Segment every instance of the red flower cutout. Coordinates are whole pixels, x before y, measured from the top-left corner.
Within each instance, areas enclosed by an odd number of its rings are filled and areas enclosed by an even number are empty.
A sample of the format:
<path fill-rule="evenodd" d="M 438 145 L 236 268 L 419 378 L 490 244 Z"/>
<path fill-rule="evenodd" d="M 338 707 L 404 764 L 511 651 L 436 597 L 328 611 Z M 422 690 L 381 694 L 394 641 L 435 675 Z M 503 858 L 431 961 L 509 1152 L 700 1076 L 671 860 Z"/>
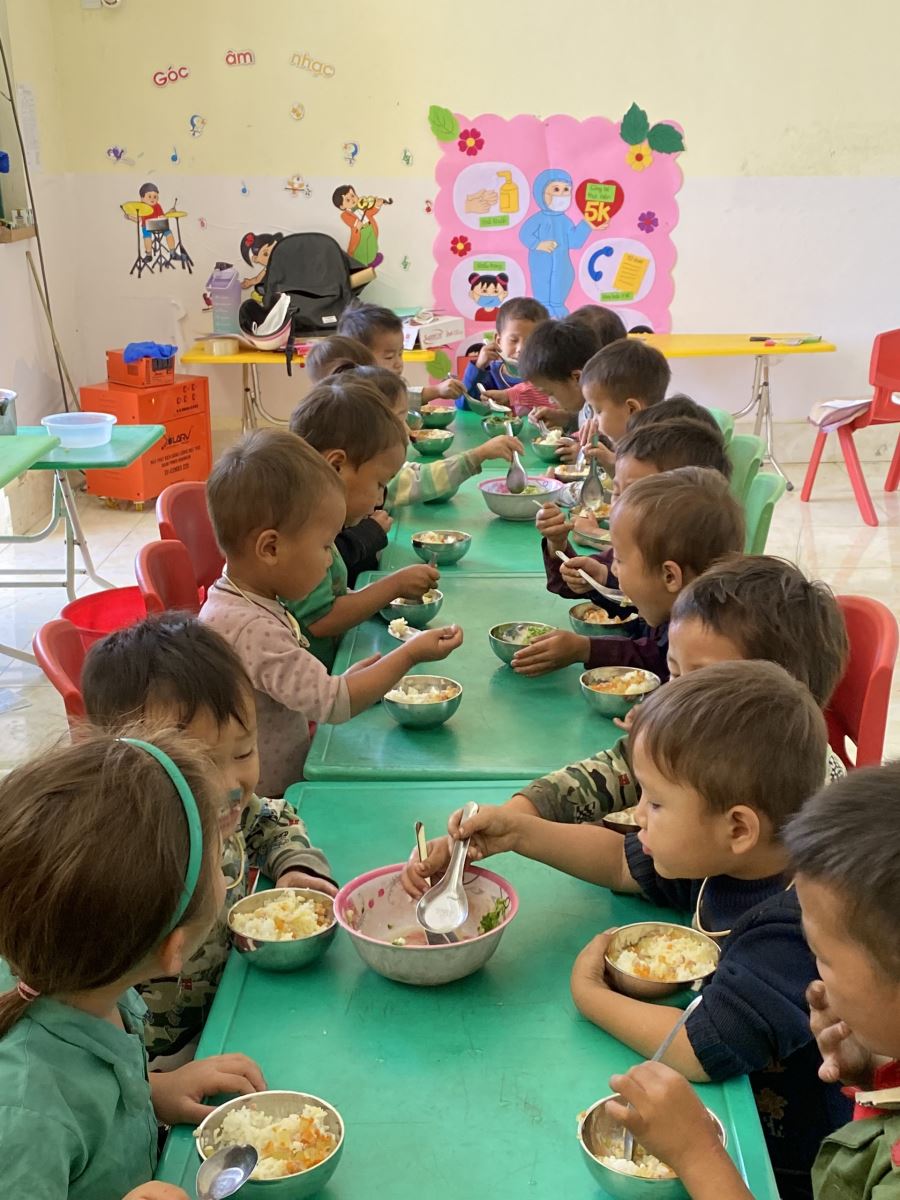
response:
<path fill-rule="evenodd" d="M 450 248 L 452 253 L 462 258 L 471 252 L 471 241 L 464 235 L 460 234 L 454 236 L 451 240 Z"/>
<path fill-rule="evenodd" d="M 476 128 L 462 130 L 459 135 L 458 144 L 459 151 L 469 156 L 475 156 L 484 146 L 484 139 Z"/>

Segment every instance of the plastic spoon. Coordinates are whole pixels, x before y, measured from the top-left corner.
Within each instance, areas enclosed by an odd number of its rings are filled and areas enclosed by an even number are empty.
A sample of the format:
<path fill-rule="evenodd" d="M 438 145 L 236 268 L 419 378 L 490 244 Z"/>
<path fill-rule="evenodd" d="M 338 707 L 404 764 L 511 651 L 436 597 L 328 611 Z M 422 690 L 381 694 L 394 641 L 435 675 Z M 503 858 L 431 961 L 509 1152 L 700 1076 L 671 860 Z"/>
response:
<path fill-rule="evenodd" d="M 702 1001 L 702 994 L 697 996 L 685 1009 L 678 1020 L 665 1038 L 649 1061 L 654 1062 L 661 1061 L 677 1035 L 684 1026 L 691 1015 Z M 634 1148 L 634 1135 L 626 1128 L 623 1150 L 623 1157 L 629 1162 L 633 1160 Z"/>
<path fill-rule="evenodd" d="M 249 1179 L 258 1162 L 258 1152 L 254 1147 L 247 1145 L 237 1145 L 221 1149 L 204 1161 L 198 1169 L 195 1186 L 198 1200 L 224 1200 L 238 1192 Z"/>
<path fill-rule="evenodd" d="M 528 479 L 517 452 L 512 450 L 512 462 L 506 477 L 506 485 L 510 494 L 518 495 L 522 493 L 527 485 Z M 510 438 L 514 437 L 512 423 L 506 421 L 506 432 Z"/>
<path fill-rule="evenodd" d="M 497 404 L 492 398 L 487 395 L 487 391 L 481 383 L 476 383 L 476 386 L 483 400 L 488 406 L 490 411 L 507 415 L 511 414 L 511 408 Z"/>
<path fill-rule="evenodd" d="M 419 924 L 427 931 L 440 934 L 446 934 L 461 927 L 468 917 L 468 901 L 463 884 L 463 876 L 470 839 L 455 842 L 448 868 L 443 878 L 421 897 L 416 907 L 416 917 Z M 467 822 L 479 810 L 476 802 L 468 802 L 462 810 L 461 824 Z"/>
<path fill-rule="evenodd" d="M 592 589 L 602 596 L 620 603 L 628 603 L 627 597 L 622 592 L 607 588 L 596 581 L 581 568 L 576 569 L 583 580 L 589 584 Z M 563 562 L 569 563 L 571 556 L 567 555 L 562 551 L 556 551 L 555 555 Z"/>
<path fill-rule="evenodd" d="M 415 831 L 417 850 L 420 863 L 426 861 L 428 855 L 427 844 L 423 822 L 417 821 L 415 825 Z M 459 941 L 454 933 L 439 934 L 426 929 L 426 938 L 429 945 L 440 945 Z M 432 885 L 430 877 L 427 877 L 425 881 L 430 889 Z"/>

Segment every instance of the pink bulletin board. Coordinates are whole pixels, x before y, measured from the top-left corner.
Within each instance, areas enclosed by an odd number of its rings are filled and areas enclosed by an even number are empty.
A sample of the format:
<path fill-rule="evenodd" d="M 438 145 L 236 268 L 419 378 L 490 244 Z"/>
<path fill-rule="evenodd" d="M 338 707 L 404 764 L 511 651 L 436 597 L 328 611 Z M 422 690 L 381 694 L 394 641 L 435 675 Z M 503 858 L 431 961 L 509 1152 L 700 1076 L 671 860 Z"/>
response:
<path fill-rule="evenodd" d="M 543 119 L 523 115 L 508 119 L 491 114 L 468 118 L 433 106 L 428 119 L 443 148 L 435 173 L 437 182 L 434 299 L 436 308 L 463 316 L 469 333 L 492 327 L 498 307 L 510 296 L 531 295 L 543 302 L 553 317 L 562 317 L 585 303 L 603 304 L 618 311 L 627 327 L 649 325 L 654 331 L 669 332 L 675 256 L 672 234 L 678 219 L 676 196 L 683 178 L 676 156 L 684 146 L 681 129 L 671 121 L 651 125 L 644 111 L 634 105 L 619 123 L 599 116 L 580 121 L 562 114 Z"/>

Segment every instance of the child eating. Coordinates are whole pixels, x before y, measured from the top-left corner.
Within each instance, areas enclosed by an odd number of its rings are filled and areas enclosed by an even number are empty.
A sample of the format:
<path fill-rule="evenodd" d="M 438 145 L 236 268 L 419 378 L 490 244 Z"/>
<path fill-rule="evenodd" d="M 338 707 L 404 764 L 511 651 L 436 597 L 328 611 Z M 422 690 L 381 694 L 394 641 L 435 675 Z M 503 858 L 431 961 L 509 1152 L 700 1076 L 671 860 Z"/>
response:
<path fill-rule="evenodd" d="M 151 618 L 108 635 L 89 650 L 82 673 L 81 686 L 88 719 L 95 727 L 115 731 L 128 721 L 139 720 L 181 730 L 205 747 L 221 781 L 220 828 L 224 840 L 222 868 L 228 882 L 227 900 L 206 938 L 176 977 L 158 978 L 137 987 L 150 1011 L 143 1032 L 154 1070 L 164 1069 L 163 1058 L 173 1065 L 191 1049 L 205 1023 L 225 965 L 230 944 L 226 923 L 227 909 L 249 893 L 253 876 L 258 869 L 280 887 L 312 888 L 332 895 L 336 894 L 330 866 L 322 851 L 311 847 L 304 824 L 286 801 L 262 799 L 254 793 L 259 771 L 255 704 L 252 685 L 235 653 L 219 635 L 196 619 L 173 613 Z"/>
<path fill-rule="evenodd" d="M 341 476 L 329 462 L 293 433 L 269 429 L 250 433 L 225 452 L 211 472 L 207 485 L 207 500 L 216 537 L 226 561 L 223 576 L 211 587 L 199 616 L 221 634 L 235 650 L 254 687 L 260 755 L 260 793 L 279 799 L 287 786 L 301 778 L 309 743 L 309 722 L 340 724 L 376 702 L 419 662 L 442 660 L 462 642 L 462 632 L 455 626 L 424 631 L 388 654 L 358 663 L 343 676 L 332 676 L 311 653 L 295 619 L 278 597 L 298 602 L 314 591 L 330 571 L 334 538 L 346 521 L 346 500 Z"/>
<path fill-rule="evenodd" d="M 221 795 L 207 761 L 176 735 L 138 732 L 138 739 L 85 734 L 72 746 L 60 745 L 15 768 L 0 784 L 0 1078 L 0 1159 L 6 1196 L 88 1200 L 153 1195 L 154 1186 L 142 1187 L 156 1169 L 159 1141 L 158 1124 L 197 1123 L 213 1110 L 203 1098 L 222 1093 L 247 1095 L 267 1087 L 258 1066 L 241 1054 L 218 1055 L 166 1073 L 148 1073 L 142 1026 L 146 1008 L 134 988 L 159 975 L 175 976 L 203 941 L 226 896 L 217 823 Z"/>
<path fill-rule="evenodd" d="M 355 367 L 375 365 L 375 359 L 371 351 L 361 342 L 352 337 L 333 335 L 315 343 L 306 354 L 305 365 L 307 377 L 313 386 L 328 376 L 338 374 Z"/>
<path fill-rule="evenodd" d="M 555 401 L 557 408 L 535 409 L 533 416 L 543 418 L 547 423 L 566 428 L 574 428 L 584 401 L 580 385 L 581 375 L 586 364 L 597 351 L 597 338 L 592 329 L 582 322 L 566 320 L 546 320 L 536 326 L 520 352 L 519 371 L 522 378 Z"/>
<path fill-rule="evenodd" d="M 496 402 L 510 407 L 518 416 L 548 403 L 548 398 L 531 385 L 520 378 L 518 372 L 518 358 L 527 340 L 537 324 L 547 319 L 549 314 L 541 303 L 529 297 L 513 297 L 500 306 L 496 319 L 496 337 L 482 345 L 474 362 L 469 362 L 462 381 L 467 395 L 477 400 L 481 398 L 480 386 Z M 457 407 L 464 407 L 467 399 L 463 396 L 456 400 Z"/>
<path fill-rule="evenodd" d="M 643 668 L 666 680 L 669 617 L 675 597 L 685 585 L 708 568 L 717 559 L 744 549 L 744 518 L 742 508 L 731 494 L 724 474 L 704 468 L 684 467 L 635 481 L 619 497 L 610 516 L 610 536 L 614 553 L 613 569 L 622 591 L 628 596 L 650 630 L 644 636 L 591 638 L 562 630 L 544 635 L 517 652 L 510 664 L 519 675 L 536 676 L 581 661 L 588 668 L 617 665 Z"/>
<path fill-rule="evenodd" d="M 637 339 L 623 338 L 603 347 L 585 365 L 581 378 L 581 390 L 594 418 L 596 431 L 608 438 L 614 446 L 627 431 L 629 420 L 641 410 L 655 406 L 664 400 L 671 374 L 667 360 L 658 350 Z"/>
<path fill-rule="evenodd" d="M 812 1195 L 818 1200 L 887 1200 L 898 1195 L 898 1153 L 900 1117 L 889 1097 L 900 1079 L 900 971 L 896 949 L 896 917 L 900 907 L 896 854 L 900 833 L 900 763 L 859 770 L 819 793 L 787 824 L 784 834 L 806 937 L 822 979 L 811 982 L 807 994 L 812 1026 L 822 1058 L 819 1075 L 827 1083 L 844 1082 L 853 1093 L 863 1089 L 872 1095 L 869 1107 L 858 1106 L 853 1123 L 825 1138 L 812 1168 Z M 698 1099 L 684 1079 L 665 1065 L 645 1063 L 611 1079 L 611 1085 L 632 1107 L 617 1105 L 613 1111 L 646 1148 L 663 1159 L 678 1174 L 692 1200 L 753 1200 L 732 1162 L 710 1130 Z"/>

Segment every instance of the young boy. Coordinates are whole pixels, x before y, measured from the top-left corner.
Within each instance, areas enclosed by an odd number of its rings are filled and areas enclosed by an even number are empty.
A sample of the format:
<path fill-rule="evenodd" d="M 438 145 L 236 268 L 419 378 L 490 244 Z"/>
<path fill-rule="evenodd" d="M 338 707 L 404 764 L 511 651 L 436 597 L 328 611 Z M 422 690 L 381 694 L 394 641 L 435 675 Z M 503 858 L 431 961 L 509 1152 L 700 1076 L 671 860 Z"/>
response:
<path fill-rule="evenodd" d="M 336 331 L 340 335 L 354 338 L 368 348 L 374 357 L 376 364 L 385 367 L 399 375 L 403 373 L 403 327 L 401 319 L 385 307 L 365 303 L 349 305 L 340 317 Z M 450 377 L 439 384 L 408 388 L 417 406 L 444 399 L 455 400 L 464 394 L 465 389 L 459 380 Z"/>
<path fill-rule="evenodd" d="M 650 423 L 664 421 L 687 419 L 699 421 L 722 437 L 722 432 L 718 423 L 710 410 L 696 402 L 685 394 L 678 393 L 666 398 L 664 402 L 640 409 L 632 414 L 628 421 L 626 433 L 629 433 Z"/>
<path fill-rule="evenodd" d="M 316 342 L 306 354 L 305 367 L 307 377 L 311 385 L 316 385 L 327 377 L 360 366 L 375 366 L 375 358 L 371 351 L 362 343 L 354 338 L 335 334 Z"/>
<path fill-rule="evenodd" d="M 896 922 L 900 904 L 900 879 L 896 867 L 896 847 L 900 841 L 900 763 L 854 771 L 845 779 L 818 793 L 788 824 L 783 837 L 795 874 L 795 888 L 808 944 L 814 955 L 821 979 L 811 983 L 807 994 L 812 1026 L 823 1061 L 818 1075 L 829 1084 L 841 1080 L 855 1092 L 863 1088 L 872 1098 L 868 1106 L 857 1106 L 854 1122 L 824 1140 L 812 1170 L 812 1193 L 816 1200 L 895 1200 L 900 1194 L 900 1115 L 895 1104 L 900 1071 L 900 964 L 896 948 Z M 665 1065 L 644 1063 L 622 1076 L 613 1076 L 610 1085 L 634 1107 L 617 1106 L 617 1115 L 643 1145 L 675 1169 L 693 1200 L 753 1200 L 751 1195 L 711 1129 L 697 1097 L 684 1079 Z"/>
<path fill-rule="evenodd" d="M 537 324 L 547 319 L 549 315 L 545 307 L 538 301 L 528 297 L 515 297 L 506 301 L 498 310 L 496 321 L 496 338 L 482 345 L 476 359 L 467 366 L 462 382 L 467 395 L 477 400 L 481 398 L 480 386 L 498 403 L 510 406 L 518 416 L 548 403 L 548 397 L 520 378 L 518 371 L 518 360 L 525 343 Z M 457 407 L 466 407 L 466 395 L 457 400 Z"/>
<path fill-rule="evenodd" d="M 636 832 L 625 837 L 595 825 L 561 825 L 503 808 L 483 807 L 462 827 L 456 813 L 449 824 L 452 837 L 472 837 L 472 859 L 511 850 L 617 892 L 642 895 L 654 905 L 693 915 L 693 926 L 718 942 L 721 954 L 716 971 L 702 989 L 703 1001 L 676 1037 L 666 1057 L 688 1079 L 717 1081 L 749 1073 L 783 1199 L 809 1194 L 809 1169 L 821 1139 L 846 1119 L 850 1107 L 837 1086 L 816 1079 L 821 1060 L 809 1030 L 805 991 L 816 976 L 816 963 L 804 939 L 789 857 L 781 836 L 783 826 L 820 787 L 827 742 L 824 717 L 806 688 L 773 663 L 728 661 L 700 669 L 660 689 L 639 706 L 632 731 L 634 767 L 642 788 Z M 598 935 L 578 956 L 572 972 L 572 994 L 580 1013 L 641 1055 L 650 1056 L 680 1017 L 678 1008 L 636 1000 L 609 989 L 604 959 L 612 931 Z M 407 867 L 406 879 L 439 870 L 429 855 L 420 871 Z"/>
<path fill-rule="evenodd" d="M 602 348 L 585 365 L 581 378 L 582 391 L 596 421 L 598 431 L 615 444 L 626 432 L 630 418 L 642 409 L 649 408 L 664 400 L 671 374 L 667 360 L 659 351 L 639 340 L 626 338 L 616 341 Z"/>
<path fill-rule="evenodd" d="M 807 687 L 823 711 L 847 666 L 848 642 L 843 616 L 831 590 L 822 582 L 808 580 L 796 565 L 774 557 L 741 555 L 716 563 L 683 589 L 673 603 L 669 633 L 668 662 L 671 679 L 720 661 L 763 660 L 775 662 Z M 555 821 L 600 823 L 605 814 L 636 804 L 640 795 L 631 762 L 629 738 L 625 737 L 609 749 L 535 780 L 510 799 L 509 806 Z M 825 769 L 826 782 L 846 773 L 840 759 L 828 748 Z"/>
<path fill-rule="evenodd" d="M 295 619 L 278 597 L 301 601 L 318 586 L 330 570 L 334 538 L 345 522 L 346 504 L 342 479 L 333 466 L 292 432 L 267 429 L 248 434 L 223 454 L 207 480 L 207 499 L 214 531 L 227 564 L 221 578 L 212 586 L 199 616 L 225 638 L 237 653 L 254 687 L 259 734 L 260 790 L 264 796 L 281 797 L 288 785 L 301 779 L 309 742 L 309 722 L 340 724 L 376 702 L 418 663 L 443 659 L 462 642 L 462 632 L 455 626 L 424 631 L 385 656 L 357 663 L 343 676 L 332 676 L 311 653 Z"/>
<path fill-rule="evenodd" d="M 255 792 L 259 768 L 256 715 L 252 685 L 235 653 L 218 634 L 195 619 L 172 613 L 150 618 L 109 635 L 92 647 L 84 662 L 81 684 L 88 720 L 95 726 L 114 731 L 138 720 L 181 730 L 204 745 L 221 775 L 224 804 L 220 823 L 224 840 L 222 867 L 228 882 L 226 908 L 205 941 L 178 978 L 158 979 L 140 989 L 150 1012 L 144 1036 L 150 1058 L 175 1066 L 203 1029 L 225 964 L 230 943 L 225 919 L 228 908 L 249 893 L 256 870 L 271 878 L 277 887 L 313 888 L 334 896 L 337 890 L 325 854 L 311 846 L 305 827 L 293 808 L 282 800 L 261 799 Z"/>
<path fill-rule="evenodd" d="M 522 378 L 555 401 L 558 407 L 534 411 L 548 422 L 565 427 L 576 427 L 578 414 L 584 403 L 580 382 L 585 365 L 597 351 L 598 345 L 596 336 L 591 328 L 580 322 L 567 320 L 546 320 L 535 327 L 521 351 L 519 359 L 519 373 Z"/>
<path fill-rule="evenodd" d="M 704 468 L 684 467 L 635 481 L 619 496 L 610 516 L 610 535 L 614 556 L 612 566 L 622 591 L 630 598 L 649 630 L 644 636 L 591 638 L 560 630 L 543 636 L 517 652 L 510 663 L 517 673 L 534 677 L 579 661 L 589 668 L 616 665 L 644 668 L 667 680 L 668 621 L 675 598 L 684 585 L 707 569 L 718 558 L 744 550 L 744 512 L 730 492 L 728 482 L 722 473 Z"/>

